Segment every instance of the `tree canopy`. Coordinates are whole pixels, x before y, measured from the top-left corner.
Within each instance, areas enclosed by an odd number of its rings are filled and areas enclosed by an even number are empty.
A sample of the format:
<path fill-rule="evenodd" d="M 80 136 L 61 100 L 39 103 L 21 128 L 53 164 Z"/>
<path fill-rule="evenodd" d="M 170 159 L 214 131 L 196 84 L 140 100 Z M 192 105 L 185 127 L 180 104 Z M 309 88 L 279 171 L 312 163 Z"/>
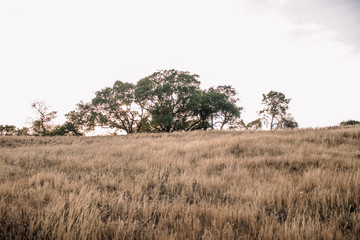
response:
<path fill-rule="evenodd" d="M 31 104 L 31 105 L 34 110 L 36 111 L 37 117 L 32 123 L 32 129 L 35 134 L 36 135 L 43 136 L 47 136 L 51 130 L 51 121 L 56 117 L 57 113 L 56 111 L 49 111 L 49 107 L 46 105 L 44 101 L 36 100 Z"/>
<path fill-rule="evenodd" d="M 108 87 L 96 92 L 96 97 L 92 99 L 93 112 L 95 112 L 96 118 L 97 123 L 101 126 L 123 130 L 128 134 L 132 133 L 136 131 L 135 127 L 138 125 L 141 119 L 141 115 L 135 105 L 135 97 L 134 93 L 135 89 L 135 85 L 130 83 L 120 81 L 116 81 L 112 87 Z"/>
<path fill-rule="evenodd" d="M 340 124 L 340 126 L 349 126 L 360 125 L 360 121 L 354 120 L 349 120 L 345 121 L 342 121 Z"/>
<path fill-rule="evenodd" d="M 230 86 L 220 86 L 204 90 L 200 90 L 200 85 L 199 76 L 185 71 L 171 70 L 161 70 L 139 80 L 136 84 L 120 81 L 116 81 L 112 87 L 107 87 L 96 92 L 95 96 L 90 103 L 79 103 L 76 109 L 67 114 L 68 121 L 72 123 L 80 132 L 90 130 L 97 126 L 123 131 L 129 134 L 137 132 L 162 132 L 185 131 L 200 129 L 216 128 L 223 129 L 227 125 L 231 125 L 235 120 L 239 118 L 242 108 L 237 105 L 238 101 L 237 94 L 234 88 Z"/>
<path fill-rule="evenodd" d="M 26 127 L 18 128 L 14 125 L 0 125 L 0 136 L 26 136 L 30 135 L 29 132 L 29 128 Z"/>
<path fill-rule="evenodd" d="M 198 75 L 176 70 L 162 70 L 164 71 L 159 71 L 139 81 L 136 87 L 135 94 L 137 98 L 137 102 L 140 103 L 142 108 L 146 109 L 151 116 L 151 122 L 153 127 L 158 131 L 170 132 L 174 131 L 187 129 L 188 125 L 188 119 L 192 116 L 197 104 L 197 96 L 200 91 L 198 77 Z"/>
<path fill-rule="evenodd" d="M 294 128 L 299 127 L 297 123 L 291 115 L 287 115 L 287 110 L 288 110 L 291 99 L 287 99 L 283 93 L 274 91 L 270 91 L 267 95 L 263 94 L 262 104 L 265 105 L 263 109 L 259 111 L 259 114 L 262 115 L 262 118 L 265 124 L 270 127 L 270 130 L 276 129 L 287 128 Z"/>

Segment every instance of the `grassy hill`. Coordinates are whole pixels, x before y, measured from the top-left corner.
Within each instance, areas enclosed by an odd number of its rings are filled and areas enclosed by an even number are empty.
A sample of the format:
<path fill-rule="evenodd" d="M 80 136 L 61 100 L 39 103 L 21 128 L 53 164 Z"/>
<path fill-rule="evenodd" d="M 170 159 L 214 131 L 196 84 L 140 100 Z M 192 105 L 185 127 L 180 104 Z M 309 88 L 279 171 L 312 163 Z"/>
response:
<path fill-rule="evenodd" d="M 108 137 L 0 137 L 0 239 L 106 239 L 110 238 L 129 239 L 314 239 L 360 239 L 360 128 L 328 129 L 262 132 L 201 132 L 162 134 L 144 134 Z"/>

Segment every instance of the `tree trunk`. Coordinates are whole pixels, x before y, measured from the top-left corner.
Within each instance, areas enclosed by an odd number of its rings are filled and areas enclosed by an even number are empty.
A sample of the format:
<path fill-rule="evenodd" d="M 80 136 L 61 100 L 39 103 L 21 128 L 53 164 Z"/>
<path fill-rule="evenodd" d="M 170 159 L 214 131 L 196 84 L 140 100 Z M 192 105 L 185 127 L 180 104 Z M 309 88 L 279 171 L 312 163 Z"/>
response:
<path fill-rule="evenodd" d="M 273 125 L 274 115 L 272 115 L 270 127 L 270 130 L 273 130 Z"/>

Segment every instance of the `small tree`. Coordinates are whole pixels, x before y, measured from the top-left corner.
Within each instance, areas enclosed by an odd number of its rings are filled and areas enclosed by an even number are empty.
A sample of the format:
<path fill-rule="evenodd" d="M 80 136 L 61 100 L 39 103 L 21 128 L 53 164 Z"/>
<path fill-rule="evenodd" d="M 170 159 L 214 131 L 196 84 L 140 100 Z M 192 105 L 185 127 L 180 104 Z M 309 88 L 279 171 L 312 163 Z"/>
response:
<path fill-rule="evenodd" d="M 75 125 L 70 122 L 65 122 L 64 124 L 55 126 L 56 127 L 47 134 L 50 136 L 80 136 L 84 135 L 83 133 L 78 130 L 75 126 Z"/>
<path fill-rule="evenodd" d="M 270 91 L 267 95 L 263 94 L 262 104 L 264 105 L 264 109 L 260 110 L 259 112 L 262 116 L 263 121 L 264 121 L 267 126 L 270 126 L 270 130 L 272 130 L 277 127 L 281 125 L 281 122 L 285 119 L 288 108 L 289 102 L 290 104 L 291 99 L 287 99 L 283 93 L 274 91 Z"/>
<path fill-rule="evenodd" d="M 193 113 L 197 118 L 191 122 L 191 129 L 205 129 L 210 128 L 215 129 L 217 126 L 221 131 L 227 124 L 231 129 L 235 129 L 240 116 L 240 114 L 243 108 L 237 105 L 238 100 L 236 90 L 230 86 L 226 85 L 224 86 L 220 86 L 203 91 L 199 91 L 196 97 L 197 107 L 193 109 Z"/>
<path fill-rule="evenodd" d="M 215 104 L 214 103 L 215 109 L 215 114 L 212 116 L 216 118 L 215 123 L 212 119 L 212 127 L 218 124 L 221 131 L 225 125 L 229 124 L 230 126 L 235 124 L 240 117 L 241 111 L 244 109 L 236 104 L 239 100 L 237 97 L 237 92 L 232 86 L 228 85 L 223 85 L 216 88 L 210 88 L 208 92 L 213 93 L 217 96 Z"/>
<path fill-rule="evenodd" d="M 21 127 L 23 128 L 17 129 L 16 135 L 19 136 L 30 136 L 29 129 L 30 128 L 25 127 Z"/>
<path fill-rule="evenodd" d="M 250 130 L 258 130 L 262 128 L 262 123 L 260 118 L 257 119 L 252 121 L 246 124 L 242 119 L 239 123 L 239 125 L 241 129 Z"/>
<path fill-rule="evenodd" d="M 147 77 L 140 80 L 136 85 L 135 94 L 137 104 L 143 109 L 147 110 L 151 118 L 151 124 L 155 131 L 168 132 L 187 129 L 189 119 L 193 114 L 194 108 L 197 106 L 196 99 L 197 94 L 200 90 L 199 86 L 198 75 L 187 72 L 174 70 L 163 70 L 154 73 Z"/>
<path fill-rule="evenodd" d="M 67 119 L 67 123 L 72 125 L 73 130 L 77 132 L 75 133 L 83 134 L 87 132 L 95 129 L 97 117 L 98 116 L 93 105 L 89 103 L 85 103 L 81 101 L 80 103 L 76 105 L 76 109 L 72 111 L 65 115 Z M 77 135 L 79 134 L 74 134 Z"/>
<path fill-rule="evenodd" d="M 11 136 L 16 135 L 16 132 L 17 130 L 16 126 L 12 125 L 0 125 L 0 136 Z"/>
<path fill-rule="evenodd" d="M 349 126 L 360 125 L 360 122 L 355 120 L 349 120 L 345 121 L 342 121 L 340 124 L 340 126 Z"/>
<path fill-rule="evenodd" d="M 92 101 L 92 105 L 94 106 L 97 117 L 97 123 L 104 127 L 108 127 L 117 129 L 122 130 L 129 134 L 136 132 L 136 128 L 140 123 L 143 116 L 143 111 L 136 106 L 135 99 L 135 85 L 131 83 L 119 81 L 116 81 L 112 88 L 108 87 L 96 92 L 96 97 Z"/>
<path fill-rule="evenodd" d="M 48 134 L 51 130 L 51 122 L 56 116 L 57 112 L 53 111 L 49 112 L 49 107 L 47 106 L 46 105 L 44 101 L 36 100 L 31 104 L 32 108 L 36 110 L 37 115 L 37 119 L 32 122 L 32 130 L 34 131 L 35 135 L 43 136 L 47 136 Z"/>
<path fill-rule="evenodd" d="M 283 117 L 279 123 L 278 122 L 277 128 L 280 129 L 289 129 L 298 128 L 298 124 L 295 120 L 293 116 L 291 114 L 287 114 L 284 118 Z"/>

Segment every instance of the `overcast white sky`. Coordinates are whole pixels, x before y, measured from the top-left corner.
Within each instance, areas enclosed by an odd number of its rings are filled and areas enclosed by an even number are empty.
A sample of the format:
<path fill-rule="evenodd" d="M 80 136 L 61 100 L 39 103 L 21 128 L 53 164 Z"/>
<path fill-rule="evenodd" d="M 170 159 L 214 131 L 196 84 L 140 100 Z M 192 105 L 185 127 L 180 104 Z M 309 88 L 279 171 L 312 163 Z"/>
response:
<path fill-rule="evenodd" d="M 0 1 L 0 124 L 26 125 L 27 118 L 35 115 L 30 105 L 36 99 L 43 100 L 59 113 L 58 122 L 65 121 L 63 115 L 73 109 L 80 100 L 90 101 L 96 91 L 111 85 L 117 80 L 136 83 L 140 79 L 160 69 L 177 69 L 199 74 L 202 88 L 227 84 L 236 88 L 245 111 L 242 116 L 246 122 L 256 119 L 263 94 L 271 90 L 280 91 L 292 99 L 289 112 L 295 117 L 301 127 L 313 127 L 335 125 L 341 121 L 351 119 L 360 120 L 359 96 L 360 82 L 360 1 L 354 0 L 185 0 L 84 1 L 70 0 L 55 1 L 22 0 Z"/>

